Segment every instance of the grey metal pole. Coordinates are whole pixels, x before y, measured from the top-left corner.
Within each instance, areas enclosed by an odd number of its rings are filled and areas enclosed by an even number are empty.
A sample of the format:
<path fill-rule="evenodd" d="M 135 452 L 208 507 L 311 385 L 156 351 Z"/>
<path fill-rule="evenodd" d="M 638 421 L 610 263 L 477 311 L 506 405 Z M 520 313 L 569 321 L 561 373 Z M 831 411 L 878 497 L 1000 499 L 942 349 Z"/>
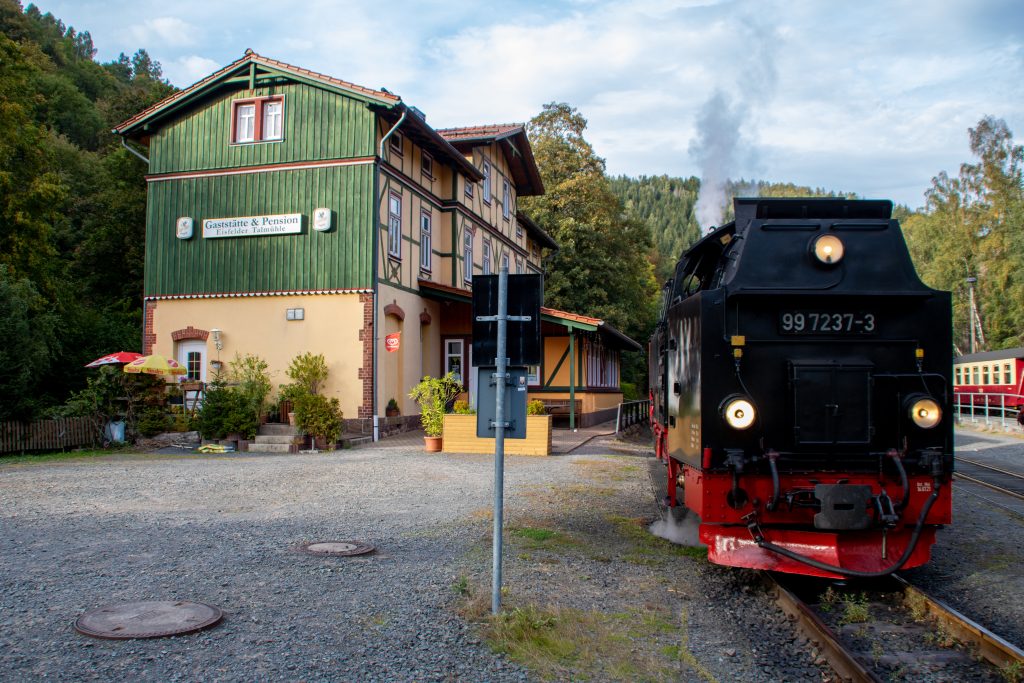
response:
<path fill-rule="evenodd" d="M 503 476 L 505 425 L 505 390 L 507 367 L 507 299 L 508 271 L 507 266 L 503 264 L 499 272 L 497 335 L 495 431 L 495 480 L 493 526 L 492 589 L 492 614 L 499 614 L 501 605 L 502 567 L 503 501 Z"/>

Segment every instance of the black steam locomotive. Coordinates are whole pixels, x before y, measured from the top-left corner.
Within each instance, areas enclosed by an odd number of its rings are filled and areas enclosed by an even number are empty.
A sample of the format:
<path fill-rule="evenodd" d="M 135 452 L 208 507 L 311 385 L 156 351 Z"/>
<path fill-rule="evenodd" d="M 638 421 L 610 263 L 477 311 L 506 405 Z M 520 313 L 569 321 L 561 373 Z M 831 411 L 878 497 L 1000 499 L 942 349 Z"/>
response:
<path fill-rule="evenodd" d="M 679 259 L 673 278 L 665 285 L 662 316 L 650 344 L 651 409 L 657 455 L 668 465 L 668 503 L 677 506 L 677 485 L 682 487 L 682 503 L 700 518 L 700 539 L 707 544 L 711 562 L 829 577 L 881 575 L 927 562 L 937 526 L 951 522 L 950 478 L 953 470 L 951 294 L 928 288 L 917 277 L 890 201 L 802 199 L 735 199 L 735 220 L 706 235 Z"/>

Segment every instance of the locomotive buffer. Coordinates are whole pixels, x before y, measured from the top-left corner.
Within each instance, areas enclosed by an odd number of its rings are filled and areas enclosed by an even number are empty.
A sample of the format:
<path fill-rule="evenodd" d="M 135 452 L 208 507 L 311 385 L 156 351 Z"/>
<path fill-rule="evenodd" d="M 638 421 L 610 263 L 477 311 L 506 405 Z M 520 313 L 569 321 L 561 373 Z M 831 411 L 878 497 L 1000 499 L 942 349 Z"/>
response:
<path fill-rule="evenodd" d="M 507 430 L 510 438 L 526 438 L 527 365 L 540 364 L 540 304 L 542 297 L 542 281 L 540 275 L 523 275 L 509 276 L 507 266 L 503 265 L 497 276 L 476 276 L 473 280 L 473 364 L 478 366 L 478 414 L 477 427 L 478 437 L 495 439 L 495 468 L 492 576 L 492 614 L 500 611 L 502 576 L 503 484 L 504 442 Z M 514 323 L 512 345 L 508 343 L 508 322 Z M 511 279 L 513 295 L 509 301 L 509 283 Z M 493 391 L 493 414 L 489 397 Z M 516 315 L 508 315 L 510 307 Z"/>

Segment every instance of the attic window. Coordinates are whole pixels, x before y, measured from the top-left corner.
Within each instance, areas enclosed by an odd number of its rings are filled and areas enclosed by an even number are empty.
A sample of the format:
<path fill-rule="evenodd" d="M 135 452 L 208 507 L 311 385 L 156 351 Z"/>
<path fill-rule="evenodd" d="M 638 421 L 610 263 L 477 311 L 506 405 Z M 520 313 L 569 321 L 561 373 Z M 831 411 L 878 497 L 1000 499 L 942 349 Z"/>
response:
<path fill-rule="evenodd" d="M 241 100 L 237 100 L 232 103 L 232 142 L 236 144 L 243 144 L 268 141 L 275 141 L 283 139 L 283 125 L 284 103 L 282 97 L 266 97 Z"/>
<path fill-rule="evenodd" d="M 389 139 L 390 148 L 393 153 L 399 156 L 403 156 L 404 144 L 404 138 L 401 132 L 395 131 Z"/>

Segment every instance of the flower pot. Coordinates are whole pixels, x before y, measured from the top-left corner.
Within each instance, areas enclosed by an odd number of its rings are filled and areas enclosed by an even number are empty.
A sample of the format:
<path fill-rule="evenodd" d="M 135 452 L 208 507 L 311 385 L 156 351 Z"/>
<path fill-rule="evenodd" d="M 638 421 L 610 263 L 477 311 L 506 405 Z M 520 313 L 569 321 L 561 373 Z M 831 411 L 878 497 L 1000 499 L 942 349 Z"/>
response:
<path fill-rule="evenodd" d="M 425 444 L 425 448 L 426 452 L 440 452 L 442 449 L 442 436 L 424 436 Z"/>
<path fill-rule="evenodd" d="M 385 413 L 386 417 L 395 417 L 400 416 L 400 409 L 396 408 L 386 408 Z"/>

